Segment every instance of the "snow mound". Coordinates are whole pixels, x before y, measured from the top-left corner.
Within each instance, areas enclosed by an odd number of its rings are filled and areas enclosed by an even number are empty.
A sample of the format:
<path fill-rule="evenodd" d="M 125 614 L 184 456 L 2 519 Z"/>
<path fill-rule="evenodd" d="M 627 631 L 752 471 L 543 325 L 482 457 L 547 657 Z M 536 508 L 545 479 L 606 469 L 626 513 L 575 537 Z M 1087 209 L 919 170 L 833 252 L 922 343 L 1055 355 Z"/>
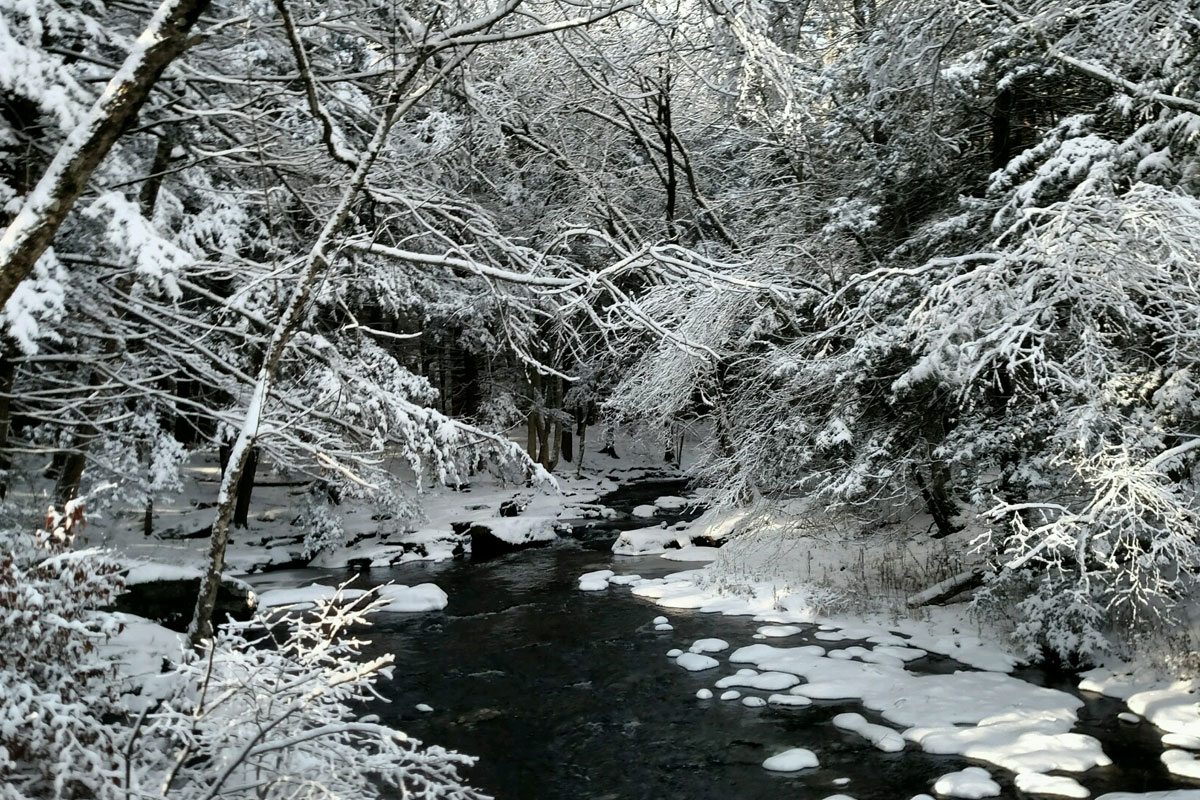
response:
<path fill-rule="evenodd" d="M 1200 790 L 1191 790 L 1179 789 L 1177 790 L 1156 791 L 1144 793 L 1128 793 L 1124 792 L 1110 793 L 1100 796 L 1095 800 L 1200 800 Z"/>
<path fill-rule="evenodd" d="M 659 512 L 655 505 L 643 504 L 637 506 L 632 509 L 632 515 L 636 517 L 641 517 L 648 518 L 653 517 Z"/>
<path fill-rule="evenodd" d="M 1090 796 L 1090 791 L 1072 778 L 1064 776 L 1054 776 L 1031 772 L 1018 774 L 1015 778 L 1015 787 L 1023 793 L 1075 798 L 1086 798 Z"/>
<path fill-rule="evenodd" d="M 689 649 L 691 653 L 708 653 L 724 651 L 729 648 L 729 644 L 724 640 L 716 638 L 707 638 L 696 640 Z"/>
<path fill-rule="evenodd" d="M 656 526 L 621 532 L 612 548 L 613 554 L 629 556 L 662 554 L 669 548 L 677 548 L 690 544 L 690 537 L 675 530 Z"/>
<path fill-rule="evenodd" d="M 899 752 L 905 748 L 905 741 L 896 731 L 881 725 L 871 723 L 858 713 L 843 713 L 834 717 L 832 721 L 835 727 L 857 734 L 868 740 L 878 749 L 885 752 Z"/>
<path fill-rule="evenodd" d="M 582 574 L 578 580 L 578 588 L 583 591 L 600 591 L 607 588 L 611 578 L 616 574 L 611 570 L 599 570 Z"/>
<path fill-rule="evenodd" d="M 315 583 L 310 586 L 290 589 L 276 589 L 266 591 L 258 595 L 259 608 L 270 608 L 286 606 L 294 606 L 300 608 L 313 607 L 320 603 L 328 601 L 339 595 L 339 588 Z M 345 601 L 351 601 L 357 599 L 366 593 L 360 589 L 342 589 L 339 596 Z"/>
<path fill-rule="evenodd" d="M 388 602 L 378 610 L 385 612 L 417 613 L 444 609 L 448 603 L 448 596 L 444 590 L 432 583 L 425 583 L 412 586 L 398 585 L 387 585 L 379 587 L 378 592 L 379 598 Z"/>
<path fill-rule="evenodd" d="M 760 674 L 745 675 L 740 673 L 720 679 L 716 684 L 716 688 L 742 687 L 765 691 L 779 692 L 794 686 L 800 682 L 799 678 L 792 674 L 788 673 L 768 671 Z"/>
<path fill-rule="evenodd" d="M 934 785 L 934 791 L 938 794 L 970 800 L 976 800 L 982 798 L 999 796 L 1001 789 L 986 770 L 978 767 L 968 767 L 958 772 L 948 773 L 937 780 Z"/>
<path fill-rule="evenodd" d="M 1171 774 L 1192 779 L 1200 780 L 1200 762 L 1192 753 L 1178 749 L 1167 749 L 1161 756 L 1161 760 Z"/>
<path fill-rule="evenodd" d="M 798 771 L 804 769 L 817 767 L 819 763 L 815 754 L 810 750 L 803 748 L 792 748 L 767 759 L 762 763 L 763 768 L 771 771 L 788 772 Z"/>
<path fill-rule="evenodd" d="M 689 545 L 676 550 L 667 550 L 661 554 L 661 558 L 673 561 L 688 562 L 710 562 L 715 560 L 719 554 L 719 549 L 714 547 Z"/>
<path fill-rule="evenodd" d="M 804 632 L 801 627 L 794 625 L 768 625 L 757 628 L 757 633 L 767 638 L 780 638 L 794 635 Z"/>
<path fill-rule="evenodd" d="M 667 495 L 659 497 L 654 501 L 654 506 L 661 511 L 674 511 L 682 509 L 688 506 L 691 502 L 685 497 Z"/>
<path fill-rule="evenodd" d="M 539 542 L 548 542 L 558 538 L 554 525 L 556 518 L 549 516 L 496 517 L 480 520 L 476 524 L 486 528 L 493 537 L 507 544 L 514 546 Z"/>
<path fill-rule="evenodd" d="M 696 653 L 682 653 L 676 660 L 677 665 L 689 671 L 702 671 L 716 667 L 720 664 L 716 659 Z"/>

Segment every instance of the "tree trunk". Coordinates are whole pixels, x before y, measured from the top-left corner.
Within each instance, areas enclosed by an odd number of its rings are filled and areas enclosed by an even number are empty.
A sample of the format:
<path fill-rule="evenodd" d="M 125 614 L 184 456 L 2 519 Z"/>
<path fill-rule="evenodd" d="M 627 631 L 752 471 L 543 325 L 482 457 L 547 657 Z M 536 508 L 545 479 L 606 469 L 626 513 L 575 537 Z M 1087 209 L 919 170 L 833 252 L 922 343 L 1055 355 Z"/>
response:
<path fill-rule="evenodd" d="M 561 451 L 562 459 L 570 463 L 574 462 L 573 432 L 568 427 L 564 427 L 561 432 Z"/>
<path fill-rule="evenodd" d="M 189 44 L 189 32 L 209 4 L 209 0 L 164 0 L 124 61 L 87 114 L 69 135 L 11 223 L 0 238 L 0 307 L 4 306 L 19 284 L 31 273 L 35 264 L 51 243 L 57 231 L 87 186 L 91 175 L 139 111 L 162 72 Z"/>
<path fill-rule="evenodd" d="M 82 477 L 86 464 L 86 441 L 79 441 L 79 449 L 66 452 L 64 462 L 56 483 L 53 500 L 56 508 L 62 508 L 70 501 L 77 497 Z"/>
<path fill-rule="evenodd" d="M 5 498 L 9 483 L 7 472 L 11 465 L 7 445 L 11 427 L 11 404 L 16 368 L 13 351 L 9 350 L 0 357 L 0 472 L 0 501 Z"/>
<path fill-rule="evenodd" d="M 320 232 L 294 282 L 292 294 L 278 319 L 264 353 L 263 363 L 257 375 L 237 437 L 233 444 L 219 490 L 209 549 L 207 568 L 202 578 L 188 635 L 190 643 L 196 647 L 213 636 L 213 613 L 225 563 L 225 554 L 236 503 L 234 488 L 242 478 L 286 349 L 303 322 L 317 278 L 327 271 L 334 237 L 345 224 L 395 121 L 436 85 L 437 81 L 428 82 L 405 96 L 411 83 L 415 80 L 434 51 L 429 50 L 409 61 L 390 86 L 373 136 L 358 160 L 358 164 L 337 205 Z M 443 75 L 466 59 L 472 49 L 460 49 L 447 59 L 439 74 Z"/>
<path fill-rule="evenodd" d="M 248 516 L 258 463 L 257 448 L 252 446 L 246 462 L 245 468 L 237 483 L 235 507 L 233 522 L 234 527 L 241 528 L 248 528 Z"/>
<path fill-rule="evenodd" d="M 950 498 L 947 488 L 950 473 L 942 462 L 935 462 L 930 466 L 931 480 L 927 483 L 918 466 L 914 466 L 912 470 L 916 484 L 925 502 L 926 508 L 933 519 L 937 531 L 932 538 L 942 538 L 961 530 L 961 526 L 954 525 L 952 519 L 958 512 L 957 504 Z"/>
<path fill-rule="evenodd" d="M 531 459 L 537 461 L 537 446 L 538 440 L 537 433 L 538 427 L 536 410 L 531 409 L 528 414 L 527 421 L 527 453 Z"/>
<path fill-rule="evenodd" d="M 587 426 L 586 421 L 586 414 L 577 419 L 577 424 L 576 431 L 579 441 L 579 446 L 578 459 L 576 463 L 576 470 L 575 474 L 576 478 L 582 477 L 583 464 L 585 452 Z"/>

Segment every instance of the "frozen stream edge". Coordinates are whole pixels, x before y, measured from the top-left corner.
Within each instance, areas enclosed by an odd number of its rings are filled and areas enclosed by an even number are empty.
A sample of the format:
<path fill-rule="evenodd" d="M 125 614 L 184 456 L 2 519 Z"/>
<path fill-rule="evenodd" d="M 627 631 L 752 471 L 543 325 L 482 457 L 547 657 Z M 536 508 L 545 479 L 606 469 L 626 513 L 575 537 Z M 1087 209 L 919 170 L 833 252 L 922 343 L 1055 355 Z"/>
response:
<path fill-rule="evenodd" d="M 851 641 L 863 643 L 833 648 L 812 644 L 790 647 L 761 643 L 735 648 L 727 657 L 733 673 L 714 681 L 717 689 L 735 686 L 764 691 L 789 690 L 768 699 L 773 704 L 800 705 L 815 699 L 856 701 L 899 730 L 869 722 L 857 714 L 840 714 L 836 727 L 858 734 L 884 752 L 898 752 L 907 740 L 929 753 L 960 756 L 1014 772 L 1020 791 L 1045 796 L 1088 797 L 1091 793 L 1075 779 L 1049 772 L 1079 773 L 1112 763 L 1095 737 L 1071 732 L 1084 701 L 1068 693 L 1031 684 L 1008 674 L 1018 660 L 974 636 L 938 636 L 910 628 L 902 633 L 880 627 L 833 624 L 756 587 L 735 598 L 707 589 L 706 570 L 689 570 L 650 580 L 607 571 L 580 576 L 580 589 L 594 592 L 621 585 L 663 607 L 751 617 L 762 624 L 753 639 L 780 641 L 820 626 L 813 638 L 830 643 Z M 1195 703 L 1195 681 L 1163 686 L 1144 676 L 1095 669 L 1086 675 L 1081 688 L 1125 700 L 1131 709 L 1166 731 L 1164 761 L 1173 774 L 1195 777 L 1184 770 L 1200 764 L 1185 748 L 1200 749 L 1200 710 Z M 999 796 L 1000 788 L 983 769 L 970 768 L 942 776 L 933 787 L 939 795 L 967 798 Z M 692 672 L 721 667 L 715 640 L 700 639 L 685 651 L 671 650 L 678 665 Z M 905 664 L 930 652 L 948 656 L 978 670 L 926 675 L 910 672 Z M 1178 789 L 1162 792 L 1105 794 L 1100 800 L 1200 800 L 1200 789 Z M 782 754 L 775 754 L 763 766 L 778 770 Z M 750 707 L 764 704 L 760 697 L 745 697 L 741 702 Z M 727 690 L 721 699 L 737 700 L 741 693 Z M 705 700 L 712 694 L 702 689 L 696 696 Z M 660 631 L 670 629 L 657 620 Z"/>

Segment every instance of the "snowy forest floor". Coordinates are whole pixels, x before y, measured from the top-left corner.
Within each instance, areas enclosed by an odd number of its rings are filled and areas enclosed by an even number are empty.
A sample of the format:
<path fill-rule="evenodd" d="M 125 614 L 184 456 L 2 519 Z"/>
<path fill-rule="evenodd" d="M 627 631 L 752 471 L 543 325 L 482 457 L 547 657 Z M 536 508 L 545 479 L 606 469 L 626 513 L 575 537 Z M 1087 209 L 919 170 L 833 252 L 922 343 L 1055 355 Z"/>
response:
<path fill-rule="evenodd" d="M 1031 684 L 1010 675 L 1022 662 L 1005 639 L 1014 621 L 995 616 L 983 621 L 966 603 L 911 608 L 909 602 L 923 590 L 971 569 L 969 528 L 946 539 L 931 540 L 921 516 L 862 535 L 849 520 L 813 523 L 811 515 L 748 510 L 707 512 L 695 521 L 663 526 L 645 506 L 646 527 L 624 532 L 614 547 L 613 570 L 581 576 L 580 590 L 599 591 L 625 587 L 665 608 L 750 616 L 761 625 L 744 648 L 704 638 L 671 653 L 680 667 L 697 673 L 716 668 L 727 649 L 730 672 L 696 697 L 792 707 L 834 698 L 856 701 L 888 726 L 848 713 L 838 726 L 865 737 L 884 752 L 912 742 L 928 752 L 953 753 L 1019 774 L 1015 785 L 1023 792 L 1083 797 L 1087 790 L 1069 775 L 1108 763 L 1097 742 L 1074 732 L 1078 698 Z M 598 500 L 624 482 L 681 474 L 664 465 L 659 448 L 619 441 L 620 458 L 588 453 L 580 479 L 566 463 L 556 488 L 516 485 L 482 474 L 461 492 L 437 486 L 414 498 L 422 516 L 408 520 L 353 499 L 334 506 L 342 539 L 310 559 L 295 523 L 310 492 L 307 481 L 266 468 L 260 469 L 248 526 L 234 534 L 227 561 L 230 573 L 251 573 L 304 564 L 329 570 L 451 558 L 466 545 L 465 523 L 491 525 L 517 541 L 554 537 L 564 521 L 612 516 Z M 219 474 L 216 454 L 196 456 L 187 468 L 184 492 L 155 509 L 155 531 L 144 536 L 140 509 L 110 509 L 91 519 L 78 545 L 113 548 L 125 563 L 199 569 L 203 563 Z M 1200 680 L 1179 680 L 1147 664 L 1115 661 L 1081 675 L 1079 689 L 1115 697 L 1126 704 L 1119 724 L 1154 724 L 1162 735 L 1164 766 L 1183 783 L 1200 778 L 1200 707 L 1195 702 Z M 126 651 L 130 672 L 151 671 L 157 654 L 183 646 L 176 635 L 131 617 L 116 647 Z M 712 563 L 654 580 L 619 574 L 622 555 L 660 554 L 669 560 Z M 962 797 L 994 796 L 988 775 L 970 770 L 947 776 L 938 793 Z M 420 597 L 397 596 L 394 611 L 437 611 L 448 602 L 441 590 L 417 587 Z M 928 654 L 947 656 L 968 669 L 947 675 L 917 675 L 905 665 Z M 266 607 L 320 596 L 328 591 L 312 586 L 274 591 Z M 804 769 L 812 754 L 790 751 L 767 760 L 766 769 Z M 815 624 L 818 643 L 785 646 Z M 517 517 L 501 516 L 506 502 L 523 508 Z M 666 496 L 653 505 L 669 509 L 675 499 Z M 1184 800 L 1196 795 L 1181 791 L 1170 796 Z"/>
<path fill-rule="evenodd" d="M 441 560 L 462 552 L 467 537 L 461 532 L 468 523 L 490 525 L 514 540 L 553 539 L 557 520 L 599 518 L 612 514 L 597 503 L 599 497 L 625 483 L 650 476 L 679 477 L 679 471 L 663 461 L 662 449 L 620 436 L 616 444 L 618 457 L 598 452 L 586 452 L 580 477 L 575 477 L 577 465 L 564 460 L 553 476 L 557 485 L 526 486 L 485 472 L 472 477 L 469 485 L 460 490 L 436 485 L 413 495 L 410 509 L 380 508 L 368 500 L 348 498 L 335 505 L 322 504 L 340 534 L 314 554 L 306 552 L 306 538 L 299 522 L 312 498 L 311 480 L 260 464 L 246 527 L 234 530 L 226 555 L 226 570 L 233 574 L 255 573 L 288 567 L 343 568 L 349 566 L 389 566 L 420 559 Z M 143 509 L 109 504 L 88 513 L 88 525 L 77 538 L 79 547 L 95 546 L 111 549 L 130 564 L 153 563 L 200 569 L 207 558 L 208 538 L 221 472 L 216 452 L 194 454 L 184 470 L 184 490 L 155 504 L 153 534 L 143 534 Z M 9 496 L 11 501 L 26 508 L 33 504 L 30 497 L 47 492 L 52 483 L 30 477 Z M 502 516 L 501 505 L 514 504 L 521 510 L 517 517 Z"/>

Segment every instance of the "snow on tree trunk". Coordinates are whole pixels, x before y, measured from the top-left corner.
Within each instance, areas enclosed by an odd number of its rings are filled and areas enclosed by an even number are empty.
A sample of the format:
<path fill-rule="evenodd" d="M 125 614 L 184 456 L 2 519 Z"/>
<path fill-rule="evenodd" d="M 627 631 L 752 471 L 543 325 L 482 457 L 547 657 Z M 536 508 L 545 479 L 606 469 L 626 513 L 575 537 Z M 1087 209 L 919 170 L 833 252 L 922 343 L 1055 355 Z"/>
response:
<path fill-rule="evenodd" d="M 262 423 L 266 404 L 271 393 L 284 352 L 303 321 L 316 279 L 328 269 L 333 240 L 349 217 L 355 201 L 366 182 L 371 169 L 383 148 L 392 125 L 445 75 L 467 56 L 464 52 L 457 56 L 430 81 L 405 96 L 406 91 L 424 65 L 425 58 L 414 59 L 392 84 L 373 136 L 358 161 L 358 165 L 334 212 L 328 219 L 306 259 L 286 307 L 275 325 L 238 434 L 230 453 L 229 461 L 221 481 L 211 537 L 207 570 L 202 580 L 193 619 L 189 629 L 189 640 L 195 646 L 213 637 L 212 616 L 225 560 L 225 553 L 236 505 L 236 488 L 244 472 Z"/>
<path fill-rule="evenodd" d="M 83 120 L 73 129 L 0 240 L 0 308 L 6 303 L 18 286 L 32 271 L 35 264 L 51 243 L 56 232 L 86 188 L 91 175 L 137 113 L 165 68 L 189 46 L 189 31 L 209 4 L 209 0 L 165 0 L 159 7 L 121 66 Z"/>

